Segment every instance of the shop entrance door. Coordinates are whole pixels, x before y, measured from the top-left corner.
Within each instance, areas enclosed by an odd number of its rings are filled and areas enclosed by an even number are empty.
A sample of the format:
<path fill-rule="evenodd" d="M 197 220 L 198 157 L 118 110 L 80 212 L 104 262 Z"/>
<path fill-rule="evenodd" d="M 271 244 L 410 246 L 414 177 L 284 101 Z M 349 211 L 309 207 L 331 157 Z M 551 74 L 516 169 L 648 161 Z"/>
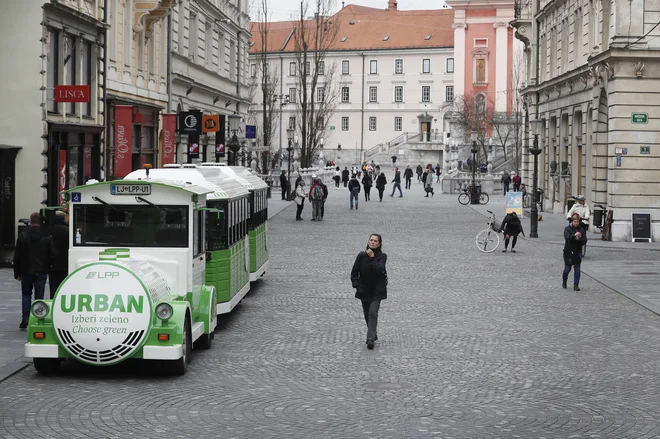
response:
<path fill-rule="evenodd" d="M 0 248 L 10 248 L 14 246 L 17 238 L 15 232 L 17 229 L 17 225 L 15 217 L 15 164 L 16 158 L 19 148 L 0 148 Z"/>

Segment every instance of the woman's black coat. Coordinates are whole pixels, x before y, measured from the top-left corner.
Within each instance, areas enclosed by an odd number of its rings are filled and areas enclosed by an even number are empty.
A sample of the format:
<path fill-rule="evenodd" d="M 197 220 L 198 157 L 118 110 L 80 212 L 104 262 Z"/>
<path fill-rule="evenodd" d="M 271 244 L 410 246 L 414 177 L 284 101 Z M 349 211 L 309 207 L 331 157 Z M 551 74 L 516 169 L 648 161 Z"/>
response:
<path fill-rule="evenodd" d="M 365 190 L 367 190 L 371 188 L 373 183 L 373 181 L 371 177 L 368 173 L 365 173 L 363 178 L 362 179 L 362 183 L 364 187 Z"/>
<path fill-rule="evenodd" d="M 387 180 L 384 174 L 382 173 L 380 174 L 379 174 L 376 180 L 376 188 L 379 190 L 384 190 L 387 183 Z"/>
<path fill-rule="evenodd" d="M 383 300 L 387 298 L 387 278 L 386 267 L 387 255 L 377 249 L 374 253 L 374 258 L 370 258 L 365 251 L 359 253 L 356 259 L 351 272 L 351 280 L 353 288 L 356 288 L 356 292 L 355 297 L 362 300 L 367 301 Z"/>
<path fill-rule="evenodd" d="M 348 182 L 349 180 L 349 171 L 346 169 L 342 171 L 342 181 L 344 182 Z"/>
<path fill-rule="evenodd" d="M 504 231 L 504 235 L 517 236 L 522 233 L 524 237 L 524 233 L 520 219 L 517 215 L 515 216 L 512 214 L 507 214 L 504 219 L 501 227 L 500 232 Z"/>
<path fill-rule="evenodd" d="M 563 252 L 563 258 L 566 265 L 576 265 L 581 264 L 582 254 L 582 248 L 587 241 L 584 229 L 581 225 L 576 228 L 572 227 L 572 225 L 568 225 L 564 230 L 565 244 Z M 575 235 L 578 230 L 581 234 L 581 238 L 576 240 Z"/>

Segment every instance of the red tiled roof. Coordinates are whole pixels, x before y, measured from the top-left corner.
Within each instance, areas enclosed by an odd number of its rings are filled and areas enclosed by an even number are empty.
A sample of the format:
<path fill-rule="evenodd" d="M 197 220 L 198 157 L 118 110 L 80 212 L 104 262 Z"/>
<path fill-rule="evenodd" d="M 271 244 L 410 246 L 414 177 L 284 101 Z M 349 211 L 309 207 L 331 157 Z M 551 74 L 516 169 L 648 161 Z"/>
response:
<path fill-rule="evenodd" d="M 443 47 L 454 47 L 454 32 L 452 28 L 454 13 L 452 9 L 430 10 L 386 10 L 354 5 L 347 5 L 328 20 L 339 26 L 336 38 L 329 50 L 364 50 Z M 299 21 L 268 22 L 268 52 L 294 52 L 295 48 L 292 32 Z M 250 30 L 253 36 L 250 53 L 257 53 L 261 51 L 261 23 L 251 23 Z M 315 20 L 306 20 L 304 25 L 315 26 Z M 430 34 L 429 40 L 424 39 Z M 384 42 L 386 36 L 390 37 Z"/>

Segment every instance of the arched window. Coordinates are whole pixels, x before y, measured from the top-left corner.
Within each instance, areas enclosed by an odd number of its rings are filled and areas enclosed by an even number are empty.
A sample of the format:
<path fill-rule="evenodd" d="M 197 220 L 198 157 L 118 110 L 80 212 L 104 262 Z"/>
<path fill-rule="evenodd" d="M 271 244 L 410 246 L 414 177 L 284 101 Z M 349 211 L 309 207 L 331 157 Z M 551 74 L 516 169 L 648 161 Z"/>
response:
<path fill-rule="evenodd" d="M 475 97 L 475 101 L 476 113 L 478 117 L 483 117 L 485 116 L 486 106 L 485 96 L 482 94 L 480 94 Z"/>

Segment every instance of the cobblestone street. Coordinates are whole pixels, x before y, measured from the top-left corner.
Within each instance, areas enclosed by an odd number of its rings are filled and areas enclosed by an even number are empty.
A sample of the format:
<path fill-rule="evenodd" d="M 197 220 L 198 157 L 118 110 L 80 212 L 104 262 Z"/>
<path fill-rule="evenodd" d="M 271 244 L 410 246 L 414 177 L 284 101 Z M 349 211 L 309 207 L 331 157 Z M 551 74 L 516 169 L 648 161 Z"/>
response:
<path fill-rule="evenodd" d="M 360 198 L 359 210 L 348 210 L 348 192 L 331 187 L 323 222 L 310 222 L 311 206 L 306 203 L 302 221 L 295 222 L 295 207 L 291 205 L 269 222 L 270 269 L 232 314 L 221 321 L 211 351 L 195 351 L 187 375 L 177 378 L 156 374 L 142 363 L 99 369 L 68 364 L 63 373 L 55 377 L 40 376 L 31 365 L 0 384 L 0 438 L 147 437 L 298 438 L 522 438 L 526 439 L 607 438 L 656 438 L 660 436 L 660 316 L 584 274 L 580 292 L 561 288 L 561 245 L 520 239 L 515 253 L 480 253 L 475 246 L 475 234 L 485 227 L 485 217 L 448 194 L 425 198 L 420 184 L 413 182 L 412 190 L 390 199 L 391 183 L 381 204 L 374 189 L 370 203 Z M 382 303 L 376 349 L 366 350 L 366 331 L 359 300 L 355 299 L 349 276 L 356 254 L 364 249 L 370 232 L 383 234 L 383 251 L 388 254 L 389 299 Z M 657 262 L 658 251 L 623 248 L 591 248 L 583 270 L 602 265 L 616 271 L 616 261 Z M 24 332 L 18 332 L 19 310 L 3 331 L 3 338 L 24 340 Z M 13 297 L 12 306 L 20 306 L 20 297 Z M 528 235 L 529 219 L 522 223 Z"/>

